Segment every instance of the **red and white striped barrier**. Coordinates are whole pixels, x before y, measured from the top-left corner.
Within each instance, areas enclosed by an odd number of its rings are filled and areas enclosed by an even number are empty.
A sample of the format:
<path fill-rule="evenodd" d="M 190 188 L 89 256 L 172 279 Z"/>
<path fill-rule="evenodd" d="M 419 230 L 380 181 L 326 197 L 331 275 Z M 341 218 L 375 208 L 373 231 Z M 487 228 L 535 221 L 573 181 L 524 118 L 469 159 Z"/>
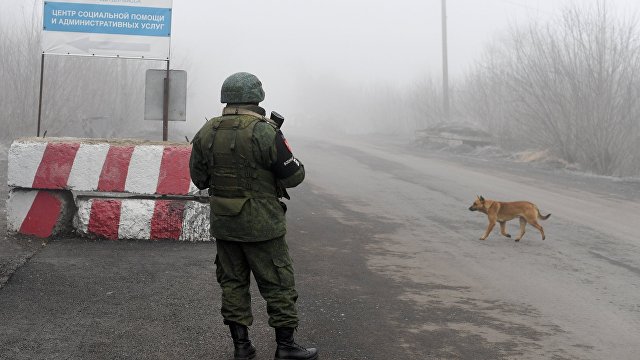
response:
<path fill-rule="evenodd" d="M 74 219 L 74 226 L 78 234 L 110 239 L 142 239 L 157 240 L 164 239 L 186 241 L 210 241 L 209 205 L 193 201 L 175 200 L 102 199 L 78 199 L 77 201 L 78 210 Z"/>
<path fill-rule="evenodd" d="M 10 187 L 42 189 L 61 189 L 88 192 L 123 192 L 150 195 L 186 195 L 197 190 L 190 180 L 189 163 L 191 148 L 190 144 L 153 144 L 137 141 L 117 141 L 112 142 L 91 140 L 56 138 L 47 139 L 35 138 L 27 138 L 14 141 L 9 151 L 7 180 Z"/>
<path fill-rule="evenodd" d="M 20 233 L 45 237 L 53 236 L 65 228 L 70 230 L 73 217 L 73 228 L 81 235 L 114 239 L 167 239 L 191 241 L 209 241 L 209 206 L 188 198 L 176 200 L 160 199 L 162 195 L 187 196 L 198 192 L 189 175 L 189 160 L 192 148 L 189 144 L 163 143 L 134 140 L 116 140 L 112 141 L 68 138 L 27 138 L 14 141 L 8 153 L 8 185 L 12 188 L 7 208 L 8 230 Z M 125 199 L 119 192 L 143 196 L 149 199 Z"/>
<path fill-rule="evenodd" d="M 13 189 L 10 193 L 7 202 L 7 231 L 44 238 L 51 237 L 60 233 L 69 231 L 75 208 L 72 196 L 68 191 L 54 191 Z"/>

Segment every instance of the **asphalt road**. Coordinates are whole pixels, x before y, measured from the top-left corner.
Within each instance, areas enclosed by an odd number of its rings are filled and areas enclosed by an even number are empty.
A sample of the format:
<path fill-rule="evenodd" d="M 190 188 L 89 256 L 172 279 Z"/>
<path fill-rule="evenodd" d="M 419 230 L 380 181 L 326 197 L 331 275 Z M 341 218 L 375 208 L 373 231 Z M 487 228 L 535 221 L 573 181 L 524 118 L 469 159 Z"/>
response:
<path fill-rule="evenodd" d="M 307 169 L 307 182 L 290 192 L 288 241 L 295 263 L 302 323 L 296 338 L 302 343 L 319 347 L 323 359 L 638 359 L 640 352 L 640 241 L 634 231 L 639 218 L 640 185 L 636 182 L 614 182 L 610 179 L 590 178 L 527 166 L 426 154 L 396 144 L 348 139 L 330 142 L 292 137 L 288 138 Z M 219 292 L 215 283 L 215 244 L 123 241 L 87 241 L 71 238 L 52 240 L 13 275 L 0 292 L 0 359 L 231 359 L 230 340 L 218 314 Z M 530 200 L 552 217 L 543 223 L 548 240 L 542 241 L 538 232 L 530 228 L 519 244 L 494 232 L 485 242 L 478 239 L 487 225 L 484 215 L 466 210 L 476 194 L 502 200 Z M 262 301 L 253 288 L 256 321 L 250 332 L 259 350 L 259 359 L 269 359 L 275 347 Z M 518 230 L 516 221 L 507 226 L 512 235 Z"/>

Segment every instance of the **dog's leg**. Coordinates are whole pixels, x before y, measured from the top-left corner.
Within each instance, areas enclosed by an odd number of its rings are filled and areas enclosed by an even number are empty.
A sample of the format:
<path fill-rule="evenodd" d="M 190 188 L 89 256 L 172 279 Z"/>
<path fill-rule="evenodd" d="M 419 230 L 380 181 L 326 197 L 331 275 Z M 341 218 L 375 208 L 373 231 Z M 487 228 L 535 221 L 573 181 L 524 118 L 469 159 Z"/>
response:
<path fill-rule="evenodd" d="M 539 230 L 542 236 L 542 240 L 545 240 L 545 236 L 543 227 L 537 223 L 537 221 L 533 222 L 530 222 L 530 224 L 534 227 Z"/>
<path fill-rule="evenodd" d="M 511 238 L 511 235 L 507 233 L 506 232 L 506 222 L 504 221 L 500 221 L 500 226 L 501 234 L 506 237 Z"/>
<path fill-rule="evenodd" d="M 515 239 L 516 242 L 520 241 L 523 236 L 525 232 L 525 227 L 527 223 L 526 219 L 522 217 L 519 218 L 520 222 L 520 233 L 518 237 L 516 238 Z"/>
<path fill-rule="evenodd" d="M 493 229 L 495 225 L 496 221 L 495 219 L 489 219 L 489 223 L 484 235 L 479 239 L 481 240 L 485 240 L 489 235 Z"/>

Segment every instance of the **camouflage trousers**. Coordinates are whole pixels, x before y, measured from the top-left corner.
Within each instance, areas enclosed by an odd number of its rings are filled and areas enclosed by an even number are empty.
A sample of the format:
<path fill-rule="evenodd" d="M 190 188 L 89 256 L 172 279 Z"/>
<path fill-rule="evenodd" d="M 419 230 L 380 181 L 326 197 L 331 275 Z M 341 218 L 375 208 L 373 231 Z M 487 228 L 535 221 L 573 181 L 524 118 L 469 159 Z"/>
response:
<path fill-rule="evenodd" d="M 269 316 L 269 326 L 274 327 L 298 327 L 298 318 L 295 304 L 298 296 L 295 286 L 292 261 L 289 255 L 287 244 L 284 236 L 270 240 L 257 242 L 242 242 L 217 240 L 216 271 L 217 280 L 222 290 L 222 302 L 221 311 L 225 324 L 233 322 L 247 326 L 251 325 L 253 321 L 251 307 L 250 284 L 250 272 L 254 275 L 259 291 L 267 303 L 267 312 Z"/>

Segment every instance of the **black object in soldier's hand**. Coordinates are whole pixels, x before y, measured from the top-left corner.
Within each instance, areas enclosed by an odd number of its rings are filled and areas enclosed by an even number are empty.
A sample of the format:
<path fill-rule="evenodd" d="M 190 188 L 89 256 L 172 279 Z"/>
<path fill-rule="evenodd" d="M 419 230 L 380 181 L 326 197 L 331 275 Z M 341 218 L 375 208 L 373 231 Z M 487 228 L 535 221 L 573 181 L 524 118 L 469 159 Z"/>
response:
<path fill-rule="evenodd" d="M 270 117 L 270 119 L 276 123 L 279 129 L 282 125 L 284 121 L 284 117 L 281 115 L 274 111 L 272 111 Z"/>

